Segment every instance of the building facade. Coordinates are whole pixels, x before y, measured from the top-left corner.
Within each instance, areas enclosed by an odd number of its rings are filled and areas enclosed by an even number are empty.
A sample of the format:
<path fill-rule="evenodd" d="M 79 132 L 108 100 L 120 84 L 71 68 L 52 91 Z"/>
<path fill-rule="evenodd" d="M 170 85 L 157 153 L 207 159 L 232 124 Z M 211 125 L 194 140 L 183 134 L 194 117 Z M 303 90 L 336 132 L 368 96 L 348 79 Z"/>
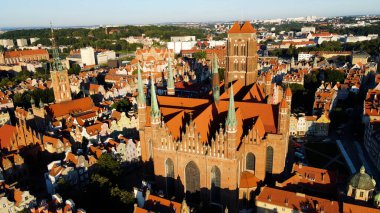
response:
<path fill-rule="evenodd" d="M 227 45 L 226 69 L 225 76 L 225 88 L 231 82 L 238 79 L 245 79 L 245 85 L 253 84 L 257 80 L 258 70 L 257 66 L 258 62 L 257 45 L 257 40 L 256 31 L 248 21 L 243 24 L 236 22 L 235 23 L 228 32 Z"/>
<path fill-rule="evenodd" d="M 275 177 L 283 172 L 288 148 L 288 134 L 290 110 L 288 103 L 289 98 L 283 98 L 280 104 L 275 105 L 263 103 L 256 103 L 248 100 L 242 101 L 237 97 L 236 103 L 234 97 L 246 88 L 244 80 L 239 80 L 232 83 L 229 90 L 220 95 L 219 102 L 215 102 L 210 99 L 192 99 L 169 96 L 156 96 L 155 87 L 151 82 L 150 94 L 151 104 L 147 106 L 144 92 L 139 92 L 138 98 L 139 130 L 141 145 L 142 162 L 153 162 L 155 175 L 157 184 L 168 197 L 175 195 L 179 198 L 186 194 L 186 198 L 189 202 L 198 203 L 202 201 L 208 203 L 214 203 L 227 207 L 235 213 L 237 207 L 240 184 L 243 172 L 249 172 L 260 180 L 270 176 Z M 139 71 L 138 91 L 144 91 Z"/>

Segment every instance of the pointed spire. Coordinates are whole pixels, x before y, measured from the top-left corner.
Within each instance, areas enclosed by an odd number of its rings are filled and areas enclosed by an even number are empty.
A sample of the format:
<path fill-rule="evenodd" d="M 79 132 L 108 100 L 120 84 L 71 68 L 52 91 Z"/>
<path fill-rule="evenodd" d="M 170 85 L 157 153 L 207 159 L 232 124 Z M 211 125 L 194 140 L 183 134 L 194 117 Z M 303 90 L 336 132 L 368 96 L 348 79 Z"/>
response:
<path fill-rule="evenodd" d="M 231 81 L 230 91 L 229 106 L 228 111 L 226 124 L 226 128 L 228 132 L 235 132 L 236 130 L 237 123 L 236 116 L 234 100 L 234 95 L 232 82 Z"/>
<path fill-rule="evenodd" d="M 218 69 L 218 63 L 216 54 L 214 54 L 213 59 L 213 69 L 212 73 L 215 74 L 219 74 Z"/>
<path fill-rule="evenodd" d="M 168 58 L 168 72 L 167 89 L 167 94 L 170 95 L 175 95 L 175 91 L 174 78 L 172 70 L 171 62 L 171 58 L 169 56 Z"/>
<path fill-rule="evenodd" d="M 57 71 L 62 71 L 63 69 L 63 67 L 59 56 L 59 52 L 57 47 L 54 35 L 54 31 L 53 29 L 52 22 L 50 22 L 51 27 L 52 45 L 52 50 L 53 62 L 51 66 L 52 70 Z"/>
<path fill-rule="evenodd" d="M 138 61 L 138 95 L 137 99 L 139 107 L 145 107 L 146 105 L 146 99 L 144 91 L 142 79 L 141 74 L 140 68 L 140 64 Z"/>
<path fill-rule="evenodd" d="M 161 114 L 159 109 L 156 95 L 154 81 L 153 76 L 152 74 L 151 85 L 151 118 L 151 122 L 154 123 L 159 123 L 160 117 L 161 119 Z"/>
<path fill-rule="evenodd" d="M 41 97 L 39 104 L 39 106 L 41 109 L 44 105 L 44 103 Z"/>
<path fill-rule="evenodd" d="M 219 83 L 220 85 L 219 76 L 218 65 L 217 58 L 217 57 L 214 53 L 213 62 L 212 78 L 213 96 L 214 100 L 217 104 L 219 101 L 220 92 Z"/>
<path fill-rule="evenodd" d="M 35 101 L 33 97 L 32 96 L 30 102 L 33 107 L 35 103 Z"/>

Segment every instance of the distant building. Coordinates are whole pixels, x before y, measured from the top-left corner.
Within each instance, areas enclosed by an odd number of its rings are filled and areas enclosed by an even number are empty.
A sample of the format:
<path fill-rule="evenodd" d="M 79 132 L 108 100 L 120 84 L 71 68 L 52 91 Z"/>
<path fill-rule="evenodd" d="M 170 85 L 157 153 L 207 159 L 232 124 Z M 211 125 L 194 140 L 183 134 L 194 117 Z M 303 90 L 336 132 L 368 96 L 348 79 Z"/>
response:
<path fill-rule="evenodd" d="M 172 36 L 170 40 L 172 42 L 185 42 L 196 41 L 196 37 L 194 36 Z"/>
<path fill-rule="evenodd" d="M 96 64 L 95 57 L 95 52 L 93 48 L 91 47 L 80 48 L 80 53 L 82 61 L 83 66 L 89 66 L 94 65 Z"/>
<path fill-rule="evenodd" d="M 16 64 L 20 62 L 36 61 L 45 60 L 49 60 L 49 54 L 47 50 L 42 49 L 39 49 L 35 50 L 30 50 L 12 51 L 1 53 L 0 51 L 0 64 Z"/>
<path fill-rule="evenodd" d="M 36 37 L 32 38 L 30 38 L 30 43 L 32 44 L 40 39 Z"/>
<path fill-rule="evenodd" d="M 116 53 L 113 51 L 112 51 L 108 50 L 110 51 L 105 51 L 97 52 L 96 55 L 96 61 L 98 65 L 103 64 L 108 64 L 106 63 L 110 60 L 116 59 Z"/>
<path fill-rule="evenodd" d="M 14 45 L 14 41 L 11 39 L 0 39 L 0 45 L 8 48 L 11 47 L 15 46 Z"/>
<path fill-rule="evenodd" d="M 352 54 L 352 59 L 351 63 L 353 64 L 357 64 L 362 63 L 360 64 L 366 65 L 368 62 L 369 57 L 370 59 L 370 55 L 368 53 L 364 52 L 355 52 L 353 53 Z"/>
<path fill-rule="evenodd" d="M 18 47 L 21 47 L 28 46 L 27 39 L 17 39 L 16 42 Z"/>
<path fill-rule="evenodd" d="M 302 33 L 311 33 L 311 32 L 315 33 L 316 32 L 316 28 L 314 27 L 302 27 L 301 30 Z"/>

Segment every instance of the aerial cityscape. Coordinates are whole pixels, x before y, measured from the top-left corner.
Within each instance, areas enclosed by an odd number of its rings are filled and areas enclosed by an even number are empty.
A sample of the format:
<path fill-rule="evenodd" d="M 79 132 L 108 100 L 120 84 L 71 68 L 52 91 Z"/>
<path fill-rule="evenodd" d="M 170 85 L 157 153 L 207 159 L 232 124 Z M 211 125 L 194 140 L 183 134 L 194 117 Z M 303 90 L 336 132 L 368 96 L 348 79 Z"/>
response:
<path fill-rule="evenodd" d="M 4 3 L 0 17 L 0 213 L 91 213 L 96 212 L 167 213 L 260 213 L 275 212 L 380 213 L 380 165 L 380 7 L 371 0 L 315 1 L 306 3 L 276 0 L 269 2 L 220 0 L 181 2 L 171 0 L 130 2 L 89 0 L 77 1 L 21 0 L 17 3 L 9 1 Z"/>

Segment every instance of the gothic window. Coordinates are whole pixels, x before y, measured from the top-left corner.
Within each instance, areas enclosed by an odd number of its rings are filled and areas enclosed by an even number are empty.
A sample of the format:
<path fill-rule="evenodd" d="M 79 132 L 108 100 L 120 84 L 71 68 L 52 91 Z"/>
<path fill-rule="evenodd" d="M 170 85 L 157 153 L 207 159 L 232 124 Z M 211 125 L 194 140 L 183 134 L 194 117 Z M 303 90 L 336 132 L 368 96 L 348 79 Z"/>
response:
<path fill-rule="evenodd" d="M 149 147 L 149 158 L 152 158 L 153 156 L 153 149 L 152 145 L 153 147 L 152 140 L 149 140 L 148 147 L 149 145 L 148 149 Z"/>
<path fill-rule="evenodd" d="M 234 55 L 237 56 L 238 54 L 238 47 L 235 43 L 234 45 Z"/>
<path fill-rule="evenodd" d="M 255 170 L 255 155 L 253 153 L 249 152 L 246 157 L 246 170 L 256 171 Z"/>
<path fill-rule="evenodd" d="M 186 187 L 186 191 L 190 193 L 196 193 L 200 191 L 200 173 L 197 165 L 192 161 L 190 161 L 187 165 L 185 169 Z"/>
<path fill-rule="evenodd" d="M 165 163 L 166 179 L 166 187 L 167 195 L 170 196 L 173 194 L 175 185 L 174 180 L 174 165 L 173 161 L 169 158 L 168 158 Z"/>
<path fill-rule="evenodd" d="M 221 174 L 220 170 L 217 166 L 213 166 L 211 170 L 211 198 L 212 202 L 219 203 L 220 201 L 220 196 L 221 178 Z"/>
<path fill-rule="evenodd" d="M 238 71 L 238 62 L 235 58 L 234 63 L 234 71 Z"/>
<path fill-rule="evenodd" d="M 270 146 L 268 146 L 266 152 L 266 172 L 270 174 L 272 174 L 273 164 L 273 148 Z"/>

